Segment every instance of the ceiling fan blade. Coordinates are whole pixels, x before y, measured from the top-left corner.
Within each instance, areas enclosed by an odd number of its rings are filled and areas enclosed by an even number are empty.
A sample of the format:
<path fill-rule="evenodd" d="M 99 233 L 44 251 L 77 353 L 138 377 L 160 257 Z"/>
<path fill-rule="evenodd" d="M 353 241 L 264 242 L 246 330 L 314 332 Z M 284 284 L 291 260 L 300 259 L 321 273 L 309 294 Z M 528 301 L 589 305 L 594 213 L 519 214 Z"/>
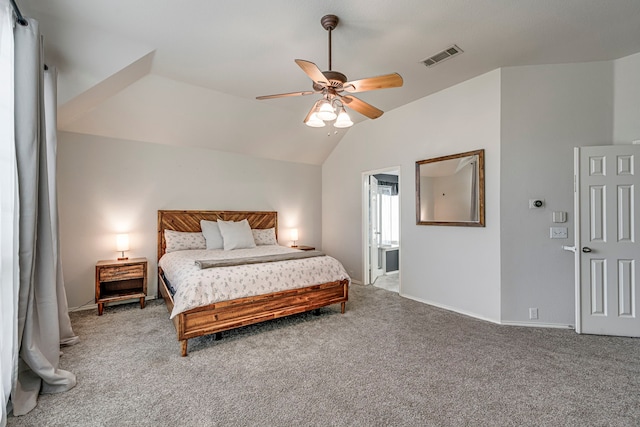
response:
<path fill-rule="evenodd" d="M 300 91 L 302 92 L 297 92 L 278 94 L 262 96 L 256 97 L 257 100 L 261 100 L 277 98 L 285 97 L 300 96 L 308 95 L 316 93 L 317 92 L 311 91 Z"/>
<path fill-rule="evenodd" d="M 324 75 L 320 69 L 313 63 L 309 61 L 297 59 L 295 61 L 310 78 L 316 83 L 327 85 L 330 85 L 329 81 Z"/>
<path fill-rule="evenodd" d="M 345 91 L 351 93 L 368 91 L 382 89 L 400 87 L 403 85 L 403 78 L 397 73 L 394 73 L 386 75 L 368 78 L 347 82 L 343 86 Z"/>
<path fill-rule="evenodd" d="M 375 119 L 383 115 L 383 111 L 353 96 L 340 96 L 341 100 L 342 100 L 344 105 L 366 116 L 371 119 Z"/>

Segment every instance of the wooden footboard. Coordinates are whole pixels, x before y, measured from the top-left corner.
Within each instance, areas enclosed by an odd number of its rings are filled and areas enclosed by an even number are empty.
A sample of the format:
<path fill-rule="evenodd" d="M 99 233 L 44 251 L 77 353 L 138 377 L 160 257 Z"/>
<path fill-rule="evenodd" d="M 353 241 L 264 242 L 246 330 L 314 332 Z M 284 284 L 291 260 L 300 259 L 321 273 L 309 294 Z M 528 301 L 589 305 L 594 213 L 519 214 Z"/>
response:
<path fill-rule="evenodd" d="M 348 280 L 343 280 L 301 288 L 221 302 L 189 310 L 181 313 L 172 319 L 177 333 L 177 337 L 181 344 L 181 356 L 187 356 L 187 339 L 211 334 L 286 316 L 309 311 L 341 302 L 341 312 L 345 313 L 345 306 L 348 299 Z M 173 308 L 173 300 L 160 271 L 159 278 L 160 292 L 165 301 L 169 313 Z"/>

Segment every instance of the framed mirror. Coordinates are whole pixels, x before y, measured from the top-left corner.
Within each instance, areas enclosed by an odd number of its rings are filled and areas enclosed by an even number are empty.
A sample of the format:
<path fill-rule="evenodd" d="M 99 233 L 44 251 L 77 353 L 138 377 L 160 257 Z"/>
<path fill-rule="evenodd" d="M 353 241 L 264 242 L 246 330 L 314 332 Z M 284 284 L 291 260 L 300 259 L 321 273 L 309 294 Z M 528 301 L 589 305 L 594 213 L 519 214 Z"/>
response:
<path fill-rule="evenodd" d="M 422 225 L 468 226 L 485 227 L 485 204 L 484 149 L 424 160 L 416 161 L 416 225 Z"/>

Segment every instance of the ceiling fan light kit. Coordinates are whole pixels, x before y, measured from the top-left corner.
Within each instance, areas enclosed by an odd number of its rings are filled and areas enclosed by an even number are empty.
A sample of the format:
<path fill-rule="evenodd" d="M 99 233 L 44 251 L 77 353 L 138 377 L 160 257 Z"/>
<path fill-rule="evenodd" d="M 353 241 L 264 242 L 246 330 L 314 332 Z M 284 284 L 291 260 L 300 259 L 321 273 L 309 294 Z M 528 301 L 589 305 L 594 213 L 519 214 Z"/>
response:
<path fill-rule="evenodd" d="M 318 128 L 323 127 L 325 126 L 325 122 L 318 118 L 316 114 L 315 113 L 310 116 L 310 117 L 305 123 L 307 126 L 312 127 Z"/>
<path fill-rule="evenodd" d="M 325 122 L 319 118 L 317 114 L 319 110 L 319 105 L 321 101 L 317 101 L 305 120 L 304 121 L 305 124 L 310 127 L 314 127 L 316 128 L 323 127 L 325 126 Z"/>
<path fill-rule="evenodd" d="M 353 124 L 344 107 L 341 107 L 340 111 L 334 124 L 334 127 L 339 128 L 344 128 L 351 127 Z"/>
<path fill-rule="evenodd" d="M 319 111 L 316 114 L 318 118 L 324 121 L 331 121 L 336 119 L 337 115 L 334 108 L 328 100 L 325 100 L 321 102 Z"/>
<path fill-rule="evenodd" d="M 312 127 L 325 127 L 325 121 L 331 121 L 335 120 L 334 127 L 339 128 L 346 128 L 352 126 L 353 122 L 347 113 L 345 107 L 352 109 L 371 119 L 376 119 L 382 115 L 383 111 L 350 94 L 361 92 L 403 86 L 403 79 L 399 74 L 395 73 L 352 81 L 348 81 L 347 77 L 342 73 L 332 70 L 331 60 L 332 56 L 331 33 L 337 26 L 339 19 L 336 15 L 325 15 L 321 20 L 322 27 L 328 31 L 329 49 L 329 70 L 322 72 L 313 62 L 298 59 L 294 60 L 313 82 L 312 86 L 313 90 L 262 96 L 255 98 L 260 100 L 294 96 L 303 96 L 311 94 L 321 94 L 322 98 L 316 101 L 304 120 L 305 125 Z"/>
<path fill-rule="evenodd" d="M 317 128 L 325 126 L 325 122 L 318 117 L 318 113 L 320 108 L 320 106 L 323 101 L 322 99 L 315 102 L 314 105 L 305 119 L 304 122 L 307 126 Z"/>

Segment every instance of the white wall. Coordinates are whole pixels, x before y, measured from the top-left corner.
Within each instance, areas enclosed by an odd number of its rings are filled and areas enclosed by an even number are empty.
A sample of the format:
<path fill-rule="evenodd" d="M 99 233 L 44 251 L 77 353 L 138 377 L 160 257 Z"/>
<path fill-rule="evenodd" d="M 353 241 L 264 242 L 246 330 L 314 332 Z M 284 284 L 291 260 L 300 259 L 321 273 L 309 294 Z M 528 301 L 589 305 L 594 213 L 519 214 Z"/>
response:
<path fill-rule="evenodd" d="M 191 149 L 61 132 L 58 136 L 58 182 L 62 259 L 68 300 L 71 308 L 94 302 L 94 276 L 96 260 L 116 259 L 115 233 L 129 231 L 131 240 L 129 257 L 147 257 L 150 264 L 148 293 L 153 296 L 156 292 L 156 243 L 157 209 L 271 210 L 278 211 L 279 242 L 289 246 L 286 230 L 293 227 L 299 227 L 300 244 L 321 246 L 321 168 L 317 166 L 271 160 L 203 149 Z"/>
<path fill-rule="evenodd" d="M 500 262 L 499 258 L 500 230 L 499 195 L 500 165 L 500 71 L 496 70 L 387 113 L 380 119 L 361 123 L 350 130 L 322 166 L 323 249 L 339 258 L 353 278 L 362 280 L 363 271 L 362 216 L 362 172 L 400 165 L 401 229 L 400 273 L 402 295 L 495 321 L 500 320 Z M 415 161 L 472 150 L 485 148 L 486 165 L 486 228 L 464 227 L 416 226 L 415 207 Z"/>
<path fill-rule="evenodd" d="M 614 61 L 614 77 L 615 81 L 614 100 L 614 144 L 628 144 L 636 140 L 640 140 L 640 52 L 639 53 Z"/>
<path fill-rule="evenodd" d="M 562 245 L 573 245 L 573 146 L 610 145 L 616 134 L 623 144 L 640 134 L 640 95 L 640 56 L 635 55 L 617 61 L 539 66 L 511 67 L 486 74 L 388 113 L 379 121 L 360 124 L 348 134 L 323 166 L 323 242 L 325 249 L 339 254 L 350 272 L 358 279 L 362 277 L 361 172 L 401 164 L 402 226 L 401 276 L 403 295 L 457 311 L 506 323 L 568 326 L 574 323 L 574 292 L 573 255 L 561 249 Z M 486 148 L 487 200 L 487 229 L 415 226 L 414 161 L 478 148 Z M 569 239 L 549 239 L 549 226 L 568 227 Z M 555 225 L 551 219 L 552 211 L 567 211 L 569 222 Z M 546 203 L 543 209 L 529 210 L 529 198 L 544 198 Z M 529 307 L 538 308 L 539 320 L 529 320 Z"/>
<path fill-rule="evenodd" d="M 115 258 L 114 234 L 123 230 L 131 232 L 131 257 L 146 256 L 150 261 L 149 295 L 155 295 L 156 217 L 157 209 L 217 209 L 278 210 L 282 244 L 289 244 L 282 232 L 292 226 L 300 227 L 300 243 L 317 246 L 341 260 L 354 279 L 362 281 L 362 172 L 399 166 L 401 202 L 401 292 L 405 296 L 483 318 L 506 323 L 527 323 L 529 306 L 539 308 L 539 324 L 569 325 L 574 323 L 572 254 L 560 250 L 561 244 L 573 244 L 572 148 L 576 146 L 627 143 L 640 137 L 640 54 L 608 62 L 506 68 L 494 71 L 385 114 L 380 120 L 362 122 L 350 130 L 322 167 L 289 163 L 202 149 L 174 147 L 60 132 L 58 154 L 60 211 L 63 263 L 70 308 L 93 302 L 95 261 Z M 415 226 L 415 161 L 480 148 L 486 149 L 486 228 Z M 569 239 L 552 241 L 548 236 L 553 210 L 568 211 Z M 528 210 L 528 198 L 545 198 L 544 210 Z"/>
<path fill-rule="evenodd" d="M 501 216 L 502 302 L 502 322 L 530 322 L 528 308 L 533 307 L 539 308 L 539 319 L 531 322 L 543 324 L 574 325 L 574 254 L 562 250 L 561 245 L 573 245 L 573 146 L 610 145 L 613 133 L 613 62 L 591 63 L 503 68 L 502 73 Z M 549 238 L 549 226 L 568 226 L 569 238 L 560 240 Z M 551 215 L 553 211 L 568 211 L 569 222 L 562 224 L 553 224 Z M 546 199 L 543 209 L 529 209 L 528 200 L 532 198 Z"/>

